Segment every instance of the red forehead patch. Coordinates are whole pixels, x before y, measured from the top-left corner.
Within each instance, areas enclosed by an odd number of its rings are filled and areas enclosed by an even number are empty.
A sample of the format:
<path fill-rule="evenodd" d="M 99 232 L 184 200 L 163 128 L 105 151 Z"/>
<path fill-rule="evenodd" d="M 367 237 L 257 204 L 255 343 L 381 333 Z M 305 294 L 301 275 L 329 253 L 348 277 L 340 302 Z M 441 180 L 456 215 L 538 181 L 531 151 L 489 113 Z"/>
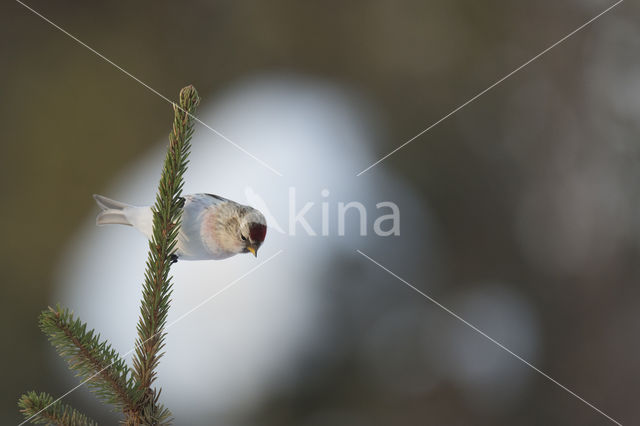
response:
<path fill-rule="evenodd" d="M 249 228 L 250 234 L 250 239 L 253 241 L 259 242 L 263 242 L 265 238 L 266 234 L 267 228 L 265 225 L 256 223 L 252 223 Z"/>

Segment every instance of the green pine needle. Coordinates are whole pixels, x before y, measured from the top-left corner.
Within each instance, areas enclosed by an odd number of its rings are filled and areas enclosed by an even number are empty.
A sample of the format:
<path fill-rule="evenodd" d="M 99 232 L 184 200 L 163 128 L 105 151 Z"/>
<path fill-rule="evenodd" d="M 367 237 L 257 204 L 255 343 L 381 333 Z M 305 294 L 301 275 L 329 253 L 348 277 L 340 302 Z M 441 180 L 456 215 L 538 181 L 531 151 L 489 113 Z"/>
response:
<path fill-rule="evenodd" d="M 165 327 L 171 300 L 172 286 L 169 272 L 177 242 L 182 211 L 181 198 L 193 130 L 193 114 L 200 101 L 194 86 L 187 86 L 180 91 L 180 106 L 174 104 L 174 118 L 169 147 L 165 160 L 153 210 L 153 236 L 149 244 L 150 249 L 147 261 L 133 365 L 131 370 L 116 351 L 93 330 L 87 331 L 87 326 L 66 309 L 59 306 L 43 312 L 40 317 L 40 326 L 60 355 L 67 359 L 70 369 L 89 383 L 90 388 L 100 399 L 122 410 L 125 416 L 124 423 L 130 425 L 166 425 L 172 420 L 170 411 L 159 403 L 160 390 L 151 387 L 157 376 L 156 370 L 165 344 Z M 45 393 L 28 392 L 21 397 L 18 403 L 27 420 L 37 423 L 80 426 L 97 424 L 90 419 Z"/>
<path fill-rule="evenodd" d="M 64 426 L 97 426 L 97 423 L 68 405 L 59 401 L 55 402 L 52 396 L 44 392 L 39 394 L 33 391 L 22 395 L 18 402 L 18 405 L 25 418 L 36 424 L 50 424 Z"/>
<path fill-rule="evenodd" d="M 100 341 L 100 335 L 93 330 L 87 331 L 87 325 L 72 315 L 68 309 L 63 309 L 58 306 L 43 312 L 40 317 L 40 329 L 48 336 L 51 343 L 62 357 L 66 358 L 70 368 L 84 380 L 88 380 L 89 387 L 103 400 L 125 411 L 133 411 L 137 405 L 142 395 L 129 368 L 116 351 L 105 341 Z"/>
<path fill-rule="evenodd" d="M 193 113 L 199 103 L 199 96 L 193 86 L 187 86 L 180 91 L 180 106 L 174 104 L 174 118 L 169 147 L 165 160 L 153 210 L 153 235 L 149 245 L 149 252 L 146 268 L 139 322 L 137 327 L 138 335 L 133 363 L 134 374 L 141 388 L 145 393 L 144 406 L 153 408 L 146 412 L 145 418 L 159 420 L 170 417 L 169 411 L 157 405 L 157 391 L 151 387 L 157 376 L 156 370 L 165 344 L 165 327 L 170 305 L 172 284 L 169 272 L 172 261 L 171 256 L 175 250 L 182 212 L 180 199 L 184 182 L 183 176 L 187 168 L 191 137 L 193 133 Z"/>

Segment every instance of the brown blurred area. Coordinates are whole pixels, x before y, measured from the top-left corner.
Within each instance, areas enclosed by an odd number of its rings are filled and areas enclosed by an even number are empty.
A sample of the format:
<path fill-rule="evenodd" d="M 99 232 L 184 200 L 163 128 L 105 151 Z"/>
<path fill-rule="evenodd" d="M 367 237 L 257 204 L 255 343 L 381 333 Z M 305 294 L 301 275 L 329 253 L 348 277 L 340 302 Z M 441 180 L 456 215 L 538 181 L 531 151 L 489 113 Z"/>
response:
<path fill-rule="evenodd" d="M 483 279 L 515 282 L 541 314 L 544 351 L 536 365 L 621 422 L 629 425 L 640 421 L 636 400 L 640 390 L 640 264 L 639 129 L 640 109 L 640 7 L 632 2 L 625 2 L 384 162 L 418 187 L 431 204 L 447 249 L 447 286 L 463 291 Z M 50 2 L 30 0 L 29 5 L 161 93 L 173 99 L 183 85 L 194 84 L 206 101 L 237 81 L 261 73 L 293 73 L 331 80 L 365 97 L 383 113 L 388 132 L 376 151 L 382 156 L 612 4 L 600 1 L 476 1 L 264 2 L 199 1 L 189 2 Z M 37 316 L 50 302 L 52 279 L 62 246 L 94 205 L 90 195 L 103 189 L 118 170 L 136 159 L 169 131 L 172 110 L 164 101 L 17 3 L 9 0 L 0 5 L 0 119 L 2 134 L 0 163 L 2 299 L 2 400 L 0 424 L 16 424 L 21 420 L 15 403 L 22 392 L 36 388 L 59 396 L 68 389 L 52 380 L 49 345 L 37 326 Z M 507 412 L 479 414 L 454 387 L 443 386 L 417 399 L 400 399 L 384 393 L 365 393 L 355 364 L 349 372 L 337 372 L 330 382 L 310 384 L 303 392 L 277 397 L 253 414 L 254 424 L 299 424 L 309 413 L 336 407 L 356 413 L 367 412 L 380 424 L 608 424 L 606 419 L 538 375 L 524 403 Z"/>

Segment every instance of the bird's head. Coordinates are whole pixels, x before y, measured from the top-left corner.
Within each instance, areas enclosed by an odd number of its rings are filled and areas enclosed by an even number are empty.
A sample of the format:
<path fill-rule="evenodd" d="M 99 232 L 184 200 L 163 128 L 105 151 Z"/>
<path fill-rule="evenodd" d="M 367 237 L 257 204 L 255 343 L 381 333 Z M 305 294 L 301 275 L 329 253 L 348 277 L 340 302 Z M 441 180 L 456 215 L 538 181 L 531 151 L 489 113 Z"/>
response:
<path fill-rule="evenodd" d="M 254 209 L 250 209 L 242 218 L 240 226 L 240 238 L 244 245 L 244 248 L 243 252 L 247 253 L 249 252 L 253 254 L 257 257 L 257 251 L 265 240 L 267 228 L 264 216 L 258 211 Z"/>

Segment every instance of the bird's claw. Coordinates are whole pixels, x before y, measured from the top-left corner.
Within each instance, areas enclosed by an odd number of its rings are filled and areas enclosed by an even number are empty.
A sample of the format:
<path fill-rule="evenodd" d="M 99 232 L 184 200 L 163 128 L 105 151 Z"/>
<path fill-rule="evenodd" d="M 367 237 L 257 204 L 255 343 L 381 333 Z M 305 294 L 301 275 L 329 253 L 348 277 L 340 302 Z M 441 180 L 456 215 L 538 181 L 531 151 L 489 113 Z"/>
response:
<path fill-rule="evenodd" d="M 171 254 L 169 258 L 171 264 L 174 264 L 178 262 L 178 256 L 175 254 Z"/>

